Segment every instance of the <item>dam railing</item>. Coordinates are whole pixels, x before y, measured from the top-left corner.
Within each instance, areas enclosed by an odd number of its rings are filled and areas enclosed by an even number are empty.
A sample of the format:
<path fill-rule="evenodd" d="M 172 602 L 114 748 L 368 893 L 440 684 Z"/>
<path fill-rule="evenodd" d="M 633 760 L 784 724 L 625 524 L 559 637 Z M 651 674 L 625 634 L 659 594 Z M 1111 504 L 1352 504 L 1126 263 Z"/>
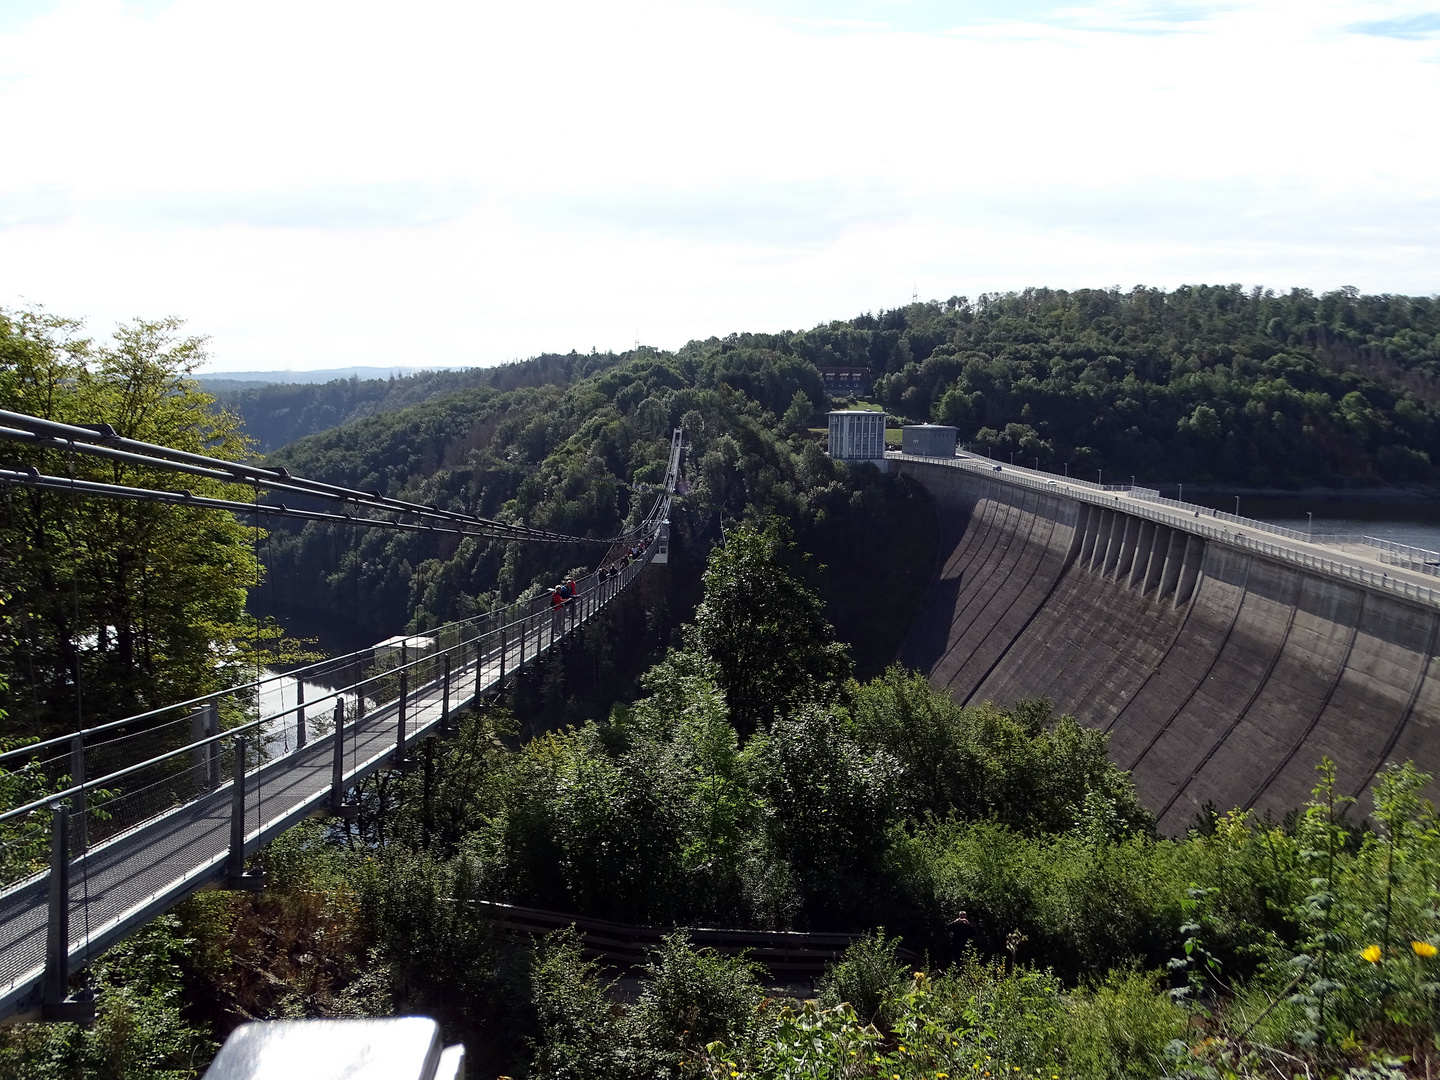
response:
<path fill-rule="evenodd" d="M 1311 549 L 1325 545 L 1304 532 L 1160 496 L 1155 490 L 1130 486 L 1104 487 L 1098 484 L 973 457 L 928 457 L 890 452 L 886 460 L 925 462 L 959 469 L 1041 492 L 1063 494 L 1095 505 L 1115 509 L 1232 546 L 1264 554 L 1279 561 L 1397 595 L 1440 609 L 1440 590 Z M 1440 553 L 1364 536 L 1362 542 L 1375 548 L 1375 560 L 1412 572 L 1440 576 Z"/>

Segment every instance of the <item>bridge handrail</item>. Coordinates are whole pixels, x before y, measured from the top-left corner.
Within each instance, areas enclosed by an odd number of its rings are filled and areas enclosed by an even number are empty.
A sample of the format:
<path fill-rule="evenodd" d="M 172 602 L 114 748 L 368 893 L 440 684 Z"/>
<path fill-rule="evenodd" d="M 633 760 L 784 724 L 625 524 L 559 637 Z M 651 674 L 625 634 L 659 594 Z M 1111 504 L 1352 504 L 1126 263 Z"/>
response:
<path fill-rule="evenodd" d="M 143 712 L 0 752 L 0 762 L 13 758 L 33 756 L 35 751 L 72 742 L 77 737 L 82 738 L 154 718 L 176 710 L 196 707 L 241 692 L 259 688 L 274 682 L 324 673 L 327 668 L 340 667 L 356 662 L 365 654 L 373 651 L 374 645 L 339 656 L 329 657 L 282 672 L 276 672 L 263 677 Z M 446 631 L 460 628 L 472 623 L 503 616 L 507 625 L 527 616 L 516 617 L 511 614 L 523 607 L 534 606 L 537 597 L 517 601 L 483 614 L 445 624 L 410 636 L 439 636 Z M 579 580 L 587 581 L 593 578 L 593 573 Z"/>
<path fill-rule="evenodd" d="M 338 668 L 357 661 L 364 654 L 372 651 L 373 646 L 336 657 L 329 657 L 287 671 L 277 673 L 90 727 L 22 745 L 0 753 L 0 763 L 10 760 L 32 758 L 37 751 L 72 743 L 78 738 L 82 740 L 92 736 L 159 717 L 171 712 L 202 706 L 240 692 L 258 689 L 274 682 L 321 674 L 329 668 Z M 673 461 L 667 466 L 666 487 L 657 498 L 656 503 L 638 525 L 622 536 L 641 538 L 652 537 L 667 514 L 676 478 L 677 466 Z M 516 601 L 481 615 L 441 625 L 423 633 L 438 637 L 447 631 L 487 619 L 492 623 L 491 631 L 482 631 L 480 636 L 493 631 L 502 620 L 508 624 L 516 620 L 514 613 L 527 605 L 534 606 L 536 598 Z M 591 580 L 593 573 L 580 580 Z"/>
<path fill-rule="evenodd" d="M 85 768 L 86 756 L 104 751 L 131 737 L 152 736 L 194 715 L 192 710 L 162 724 L 95 742 L 91 737 L 171 713 L 218 703 L 227 698 L 291 680 L 303 685 L 307 677 L 314 678 L 374 660 L 375 646 L 315 662 L 81 730 L 26 744 L 0 753 L 0 763 L 24 758 L 26 769 L 45 762 L 59 771 L 65 750 L 58 757 L 54 749 L 68 744 L 72 777 L 79 774 L 80 782 L 0 813 L 0 824 L 65 798 L 80 796 L 178 757 L 265 727 L 275 721 L 352 696 L 363 699 L 364 690 L 376 681 L 434 662 L 473 643 L 478 650 L 490 648 L 508 632 L 530 633 L 530 623 L 544 617 L 551 605 L 548 591 L 483 614 L 439 626 L 419 635 L 433 639 L 438 650 L 334 688 L 308 700 L 202 738 L 191 738 L 182 745 L 95 777 Z M 651 510 L 631 532 L 643 540 L 647 548 L 654 542 L 670 510 L 683 440 L 682 429 L 675 430 L 664 484 Z M 594 589 L 598 576 L 594 571 L 579 578 L 581 596 Z M 458 639 L 452 646 L 441 644 L 451 635 Z M 42 760 L 38 755 L 47 749 L 52 753 Z M 626 573 L 625 584 L 634 575 Z"/>
<path fill-rule="evenodd" d="M 448 655 L 474 644 L 483 644 L 510 629 L 546 615 L 549 609 L 535 601 L 550 602 L 548 594 L 523 602 L 534 609 L 509 622 L 455 644 L 365 677 L 345 686 L 332 689 L 318 697 L 227 729 L 214 735 L 191 741 L 167 752 L 50 794 L 0 814 L 0 824 L 51 805 L 57 801 L 103 788 L 108 784 L 169 760 L 236 737 L 307 709 L 344 698 L 349 694 L 360 694 L 370 684 L 422 666 L 432 666 L 437 658 Z M 594 582 L 597 576 L 592 573 L 576 582 Z M 347 656 L 354 657 L 373 651 L 373 647 Z M 292 678 L 294 673 L 288 673 L 281 678 Z M 456 622 L 448 626 L 461 626 L 464 622 Z"/>

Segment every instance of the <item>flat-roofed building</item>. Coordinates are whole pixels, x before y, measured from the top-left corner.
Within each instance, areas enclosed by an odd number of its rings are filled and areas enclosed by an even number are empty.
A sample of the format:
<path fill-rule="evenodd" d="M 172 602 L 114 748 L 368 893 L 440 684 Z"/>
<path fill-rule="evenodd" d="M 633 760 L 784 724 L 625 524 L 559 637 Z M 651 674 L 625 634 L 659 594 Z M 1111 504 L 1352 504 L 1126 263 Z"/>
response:
<path fill-rule="evenodd" d="M 829 430 L 828 448 L 831 457 L 842 460 L 883 461 L 885 446 L 885 416 L 883 412 L 864 410 L 850 410 L 828 412 Z"/>
<path fill-rule="evenodd" d="M 934 457 L 954 457 L 957 440 L 957 428 L 949 426 L 921 424 L 904 426 L 902 434 L 902 452 L 907 455 Z"/>

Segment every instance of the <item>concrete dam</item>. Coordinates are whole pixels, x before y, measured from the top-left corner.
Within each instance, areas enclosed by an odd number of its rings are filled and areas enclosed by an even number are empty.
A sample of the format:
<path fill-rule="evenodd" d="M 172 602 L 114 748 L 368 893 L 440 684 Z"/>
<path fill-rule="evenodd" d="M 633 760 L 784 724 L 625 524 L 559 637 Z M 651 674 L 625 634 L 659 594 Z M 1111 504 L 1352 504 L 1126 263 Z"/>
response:
<path fill-rule="evenodd" d="M 1277 818 L 1307 799 L 1323 755 L 1337 762 L 1341 792 L 1362 797 L 1357 811 L 1371 811 L 1368 789 L 1383 764 L 1411 759 L 1426 772 L 1440 767 L 1440 665 L 1435 657 L 1440 600 L 1433 577 L 1297 540 L 1257 533 L 1229 515 L 1203 516 L 1168 500 L 1144 498 L 971 459 L 909 459 L 891 454 L 887 465 L 924 485 L 934 499 L 942 529 L 937 569 L 900 658 L 962 704 L 1048 696 L 1058 711 L 1109 733 L 1111 760 L 1131 773 L 1140 795 L 1167 834 L 1182 834 L 1204 805 L 1272 812 Z"/>

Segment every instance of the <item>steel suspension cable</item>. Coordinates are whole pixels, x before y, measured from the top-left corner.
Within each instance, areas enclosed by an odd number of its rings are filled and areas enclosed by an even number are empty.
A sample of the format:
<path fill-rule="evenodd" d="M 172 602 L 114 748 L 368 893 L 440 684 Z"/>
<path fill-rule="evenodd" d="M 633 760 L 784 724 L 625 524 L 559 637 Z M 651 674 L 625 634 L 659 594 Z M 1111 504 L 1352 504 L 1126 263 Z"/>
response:
<path fill-rule="evenodd" d="M 270 490 L 288 491 L 338 502 L 352 502 L 370 508 L 463 527 L 461 532 L 500 536 L 533 542 L 570 543 L 611 543 L 641 534 L 644 524 L 617 537 L 601 538 L 558 533 L 423 504 L 291 475 L 284 467 L 268 468 L 250 465 L 121 437 L 106 423 L 85 428 L 0 409 L 0 433 L 0 438 L 43 446 L 71 445 L 77 452 L 233 483 L 253 483 Z M 0 482 L 20 483 L 24 481 L 0 474 Z"/>

